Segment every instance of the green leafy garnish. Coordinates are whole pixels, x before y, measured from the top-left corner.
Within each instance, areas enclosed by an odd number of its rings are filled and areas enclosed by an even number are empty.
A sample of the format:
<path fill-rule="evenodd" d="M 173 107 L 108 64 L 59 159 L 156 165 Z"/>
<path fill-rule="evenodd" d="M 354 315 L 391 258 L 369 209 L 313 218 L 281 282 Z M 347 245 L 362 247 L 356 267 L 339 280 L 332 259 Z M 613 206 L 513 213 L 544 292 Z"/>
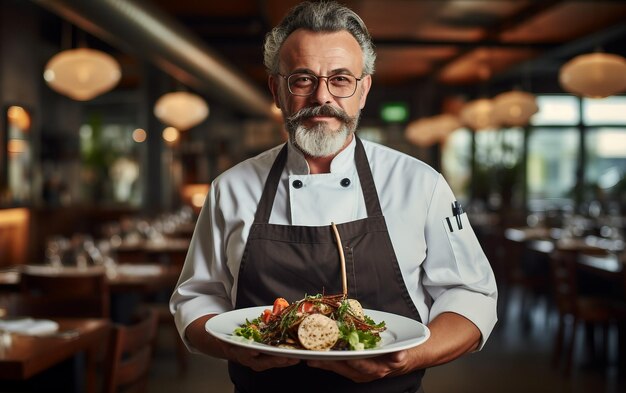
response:
<path fill-rule="evenodd" d="M 233 332 L 236 336 L 240 336 L 257 342 L 262 342 L 263 338 L 261 333 L 258 328 L 259 319 L 257 318 L 252 321 L 248 321 L 246 318 L 246 322 L 238 328 L 236 328 Z"/>
<path fill-rule="evenodd" d="M 340 335 L 341 339 L 345 340 L 349 345 L 351 350 L 359 350 L 375 348 L 378 344 L 381 339 L 380 335 L 367 331 L 359 330 L 346 324 L 340 323 L 339 325 Z"/>

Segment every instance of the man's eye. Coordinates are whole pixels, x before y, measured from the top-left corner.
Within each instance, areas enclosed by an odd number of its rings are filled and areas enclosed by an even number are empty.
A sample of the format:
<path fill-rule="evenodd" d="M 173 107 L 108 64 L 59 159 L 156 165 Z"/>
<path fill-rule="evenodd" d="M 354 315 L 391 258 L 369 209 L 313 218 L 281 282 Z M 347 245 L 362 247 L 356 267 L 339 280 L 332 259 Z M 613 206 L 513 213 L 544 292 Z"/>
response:
<path fill-rule="evenodd" d="M 338 76 L 333 76 L 330 80 L 331 83 L 337 85 L 343 85 L 350 84 L 351 82 L 351 78 L 347 76 L 341 75 L 336 75 Z"/>
<path fill-rule="evenodd" d="M 303 85 L 312 84 L 314 79 L 307 75 L 303 75 L 301 76 L 296 76 L 291 78 L 291 81 L 292 85 Z"/>

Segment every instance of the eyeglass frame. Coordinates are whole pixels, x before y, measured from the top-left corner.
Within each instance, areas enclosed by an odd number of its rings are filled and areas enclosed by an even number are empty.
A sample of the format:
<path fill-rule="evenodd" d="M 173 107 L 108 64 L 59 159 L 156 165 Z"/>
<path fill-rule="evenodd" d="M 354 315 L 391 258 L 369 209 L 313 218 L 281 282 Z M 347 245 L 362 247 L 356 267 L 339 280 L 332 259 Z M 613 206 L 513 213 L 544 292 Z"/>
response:
<path fill-rule="evenodd" d="M 327 86 L 328 91 L 333 97 L 338 98 L 349 98 L 353 96 L 356 92 L 358 84 L 363 79 L 365 75 L 361 75 L 361 77 L 357 77 L 350 73 L 339 73 L 331 75 L 326 76 L 322 75 L 317 75 L 313 73 L 307 72 L 294 72 L 288 75 L 285 75 L 281 73 L 277 73 L 275 74 L 285 79 L 289 93 L 294 96 L 303 97 L 308 97 L 314 94 L 319 87 L 319 80 L 324 79 Z M 349 76 L 355 78 L 356 81 L 354 91 L 350 95 L 346 96 L 338 96 L 332 93 L 328 84 L 328 79 L 337 76 Z M 296 94 L 292 92 L 291 87 L 289 83 L 289 79 L 293 76 L 299 74 L 307 75 L 315 78 L 316 82 L 315 86 L 309 94 Z"/>

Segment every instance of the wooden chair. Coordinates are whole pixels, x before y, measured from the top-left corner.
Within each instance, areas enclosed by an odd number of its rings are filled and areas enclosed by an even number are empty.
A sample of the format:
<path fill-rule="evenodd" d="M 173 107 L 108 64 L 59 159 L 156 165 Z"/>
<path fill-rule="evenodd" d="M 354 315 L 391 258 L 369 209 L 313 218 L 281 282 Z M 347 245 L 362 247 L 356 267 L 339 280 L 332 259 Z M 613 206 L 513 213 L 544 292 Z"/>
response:
<path fill-rule="evenodd" d="M 105 363 L 103 386 L 103 393 L 110 393 L 117 392 L 121 389 L 126 392 L 145 392 L 147 387 L 147 378 L 152 359 L 153 347 L 157 332 L 158 316 L 154 310 L 146 309 L 136 321 L 129 325 L 122 325 L 118 324 L 113 326 L 109 339 Z"/>
<path fill-rule="evenodd" d="M 525 327 L 531 327 L 531 309 L 547 297 L 549 290 L 549 269 L 546 251 L 540 249 L 545 246 L 553 247 L 549 240 L 540 240 L 518 241 L 509 239 L 503 236 L 502 241 L 502 266 L 499 270 L 502 280 L 499 289 L 502 298 L 501 302 L 508 307 L 511 299 L 512 290 L 516 287 L 519 291 L 519 304 L 521 319 Z"/>
<path fill-rule="evenodd" d="M 138 246 L 136 248 L 128 247 L 122 249 L 118 249 L 114 250 L 115 259 L 119 263 L 145 263 L 150 261 L 146 253 L 142 247 Z"/>
<path fill-rule="evenodd" d="M 103 270 L 73 271 L 67 271 L 56 273 L 41 271 L 32 271 L 26 270 L 21 273 L 20 288 L 21 297 L 20 302 L 20 311 L 28 315 L 39 317 L 76 317 L 99 318 L 110 318 L 110 296 L 106 276 Z"/>
<path fill-rule="evenodd" d="M 169 309 L 168 304 L 158 303 L 153 303 L 145 305 L 157 313 L 160 330 L 162 328 L 168 329 L 171 333 L 176 353 L 179 375 L 185 375 L 188 369 L 188 360 L 187 362 L 188 351 L 180 336 L 174 321 L 174 318 Z"/>
<path fill-rule="evenodd" d="M 553 351 L 553 366 L 558 366 L 563 350 L 565 354 L 565 374 L 569 375 L 572 365 L 578 325 L 582 323 L 589 329 L 599 326 L 603 328 L 604 336 L 603 356 L 608 355 L 606 350 L 609 326 L 614 323 L 626 321 L 626 308 L 624 304 L 608 297 L 580 293 L 578 279 L 577 253 L 573 251 L 565 251 L 557 249 L 550 254 L 550 260 L 554 299 L 558 313 L 558 326 Z M 572 321 L 568 339 L 565 338 L 566 321 L 569 317 Z"/>

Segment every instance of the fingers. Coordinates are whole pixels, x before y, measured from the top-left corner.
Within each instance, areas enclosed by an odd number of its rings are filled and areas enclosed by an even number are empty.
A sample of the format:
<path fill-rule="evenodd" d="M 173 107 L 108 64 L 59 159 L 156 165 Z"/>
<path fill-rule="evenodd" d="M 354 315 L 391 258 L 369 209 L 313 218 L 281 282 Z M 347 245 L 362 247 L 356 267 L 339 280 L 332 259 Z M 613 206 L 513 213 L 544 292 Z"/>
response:
<path fill-rule="evenodd" d="M 336 361 L 329 361 L 311 360 L 306 363 L 311 367 L 314 367 L 334 372 L 359 383 L 372 381 L 386 376 L 390 371 L 388 368 L 372 361 L 360 360 Z"/>
<path fill-rule="evenodd" d="M 248 367 L 256 371 L 263 371 L 271 368 L 286 367 L 299 363 L 300 359 L 295 359 L 264 354 L 257 351 L 230 345 L 226 350 L 229 359 Z"/>
<path fill-rule="evenodd" d="M 403 350 L 389 355 L 372 358 L 340 361 L 309 360 L 306 365 L 335 372 L 356 382 L 369 382 L 390 375 L 398 375 L 404 373 L 406 369 L 406 365 L 407 355 Z"/>

